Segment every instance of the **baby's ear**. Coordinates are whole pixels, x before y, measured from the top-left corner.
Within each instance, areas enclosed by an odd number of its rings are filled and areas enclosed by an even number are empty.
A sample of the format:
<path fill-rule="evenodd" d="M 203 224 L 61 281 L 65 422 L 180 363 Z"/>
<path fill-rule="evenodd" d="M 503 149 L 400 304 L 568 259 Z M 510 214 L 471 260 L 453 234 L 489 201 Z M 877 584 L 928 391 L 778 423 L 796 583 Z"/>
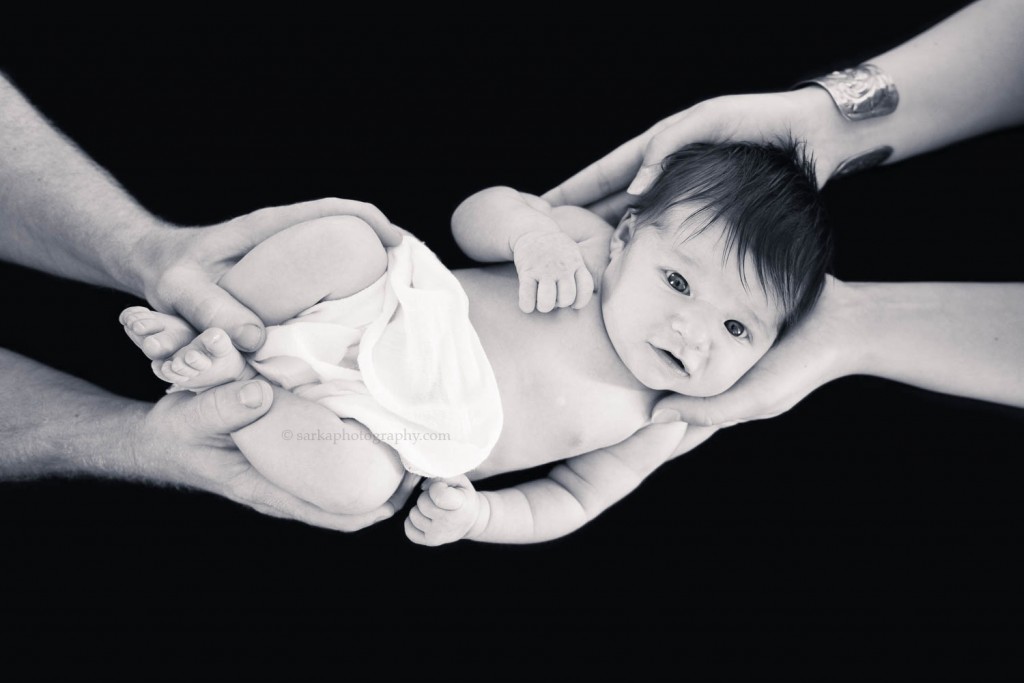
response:
<path fill-rule="evenodd" d="M 613 258 L 622 251 L 627 243 L 632 239 L 635 231 L 637 219 L 636 210 L 630 206 L 626 211 L 613 232 L 610 242 L 610 254 Z"/>

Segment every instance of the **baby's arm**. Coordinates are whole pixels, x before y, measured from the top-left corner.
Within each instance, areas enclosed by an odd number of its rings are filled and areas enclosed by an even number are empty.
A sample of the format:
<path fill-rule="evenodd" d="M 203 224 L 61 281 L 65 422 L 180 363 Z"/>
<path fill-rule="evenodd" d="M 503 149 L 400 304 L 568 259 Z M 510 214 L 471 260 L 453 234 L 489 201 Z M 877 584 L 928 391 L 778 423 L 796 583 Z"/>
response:
<path fill-rule="evenodd" d="M 493 187 L 474 194 L 459 206 L 452 218 L 453 234 L 462 251 L 480 262 L 514 261 L 520 280 L 520 308 L 528 313 L 535 309 L 544 312 L 569 306 L 579 309 L 588 303 L 606 265 L 611 227 L 595 214 L 578 207 L 551 207 L 545 200 L 505 187 Z"/>
<path fill-rule="evenodd" d="M 514 246 L 520 237 L 529 232 L 562 232 L 578 244 L 593 238 L 606 237 L 612 228 L 596 214 L 579 207 L 553 207 L 544 199 L 506 187 L 498 186 L 479 191 L 462 202 L 452 216 L 452 231 L 456 242 L 465 254 L 480 262 L 514 261 Z"/>
<path fill-rule="evenodd" d="M 718 428 L 690 426 L 683 434 L 684 423 L 651 424 L 620 444 L 569 459 L 557 465 L 546 478 L 499 491 L 475 492 L 464 477 L 446 487 L 435 482 L 420 497 L 406 524 L 406 533 L 412 541 L 426 545 L 439 545 L 464 538 L 485 542 L 508 543 L 533 543 L 551 540 L 568 534 L 580 528 L 631 492 L 652 472 L 665 462 L 694 448 L 712 435 Z"/>

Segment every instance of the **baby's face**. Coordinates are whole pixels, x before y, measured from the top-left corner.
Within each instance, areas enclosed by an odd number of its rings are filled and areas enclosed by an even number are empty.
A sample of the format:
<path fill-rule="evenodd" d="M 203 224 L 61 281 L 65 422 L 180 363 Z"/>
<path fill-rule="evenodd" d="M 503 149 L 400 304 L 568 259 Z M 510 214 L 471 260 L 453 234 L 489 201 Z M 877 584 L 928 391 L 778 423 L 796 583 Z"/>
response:
<path fill-rule="evenodd" d="M 734 249 L 726 260 L 722 226 L 714 224 L 697 235 L 697 220 L 685 224 L 694 208 L 683 204 L 666 212 L 653 225 L 637 230 L 634 217 L 628 215 L 615 231 L 611 243 L 611 258 L 601 285 L 601 305 L 607 333 L 621 360 L 640 382 L 653 389 L 693 396 L 711 396 L 725 391 L 759 360 L 773 343 L 784 312 L 762 290 L 751 262 L 743 264 L 747 289 L 743 286 Z"/>

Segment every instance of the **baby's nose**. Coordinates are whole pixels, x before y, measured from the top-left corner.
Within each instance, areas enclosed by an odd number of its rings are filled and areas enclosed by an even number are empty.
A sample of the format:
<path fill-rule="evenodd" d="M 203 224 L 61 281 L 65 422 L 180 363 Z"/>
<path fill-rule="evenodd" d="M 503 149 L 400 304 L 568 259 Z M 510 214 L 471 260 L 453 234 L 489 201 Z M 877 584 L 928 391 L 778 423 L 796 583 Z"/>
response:
<path fill-rule="evenodd" d="M 710 344 L 710 334 L 707 323 L 696 316 L 677 316 L 673 321 L 672 326 L 675 332 L 681 337 L 685 353 L 698 356 L 693 360 L 702 360 L 707 354 Z"/>

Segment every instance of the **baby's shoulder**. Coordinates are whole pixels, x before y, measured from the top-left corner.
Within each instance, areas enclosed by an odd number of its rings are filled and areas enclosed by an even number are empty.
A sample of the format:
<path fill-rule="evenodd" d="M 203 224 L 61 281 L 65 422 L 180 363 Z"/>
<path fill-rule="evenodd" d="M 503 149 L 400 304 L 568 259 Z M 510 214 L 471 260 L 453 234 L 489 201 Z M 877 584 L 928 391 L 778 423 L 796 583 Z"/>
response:
<path fill-rule="evenodd" d="M 562 230 L 578 241 L 594 238 L 610 238 L 613 227 L 597 214 L 585 208 L 574 206 L 561 206 L 552 208 L 551 215 Z"/>

